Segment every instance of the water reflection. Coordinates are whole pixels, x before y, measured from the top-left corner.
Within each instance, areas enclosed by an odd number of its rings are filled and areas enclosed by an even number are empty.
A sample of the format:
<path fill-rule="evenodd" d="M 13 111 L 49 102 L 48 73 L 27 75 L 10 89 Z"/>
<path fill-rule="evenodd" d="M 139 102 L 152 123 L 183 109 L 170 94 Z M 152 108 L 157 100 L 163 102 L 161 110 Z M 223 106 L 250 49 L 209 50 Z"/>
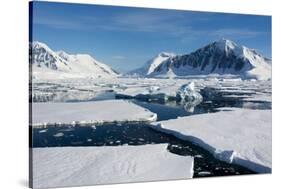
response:
<path fill-rule="evenodd" d="M 163 98 L 159 99 L 155 98 L 152 100 L 148 98 L 134 99 L 133 101 L 137 104 L 143 107 L 148 109 L 153 112 L 158 114 L 159 120 L 173 119 L 178 117 L 173 113 L 175 112 L 179 116 L 187 116 L 195 114 L 209 113 L 216 112 L 220 111 L 219 108 L 227 107 L 232 108 L 260 109 L 272 109 L 272 103 L 267 101 L 249 100 L 244 99 L 249 96 L 249 92 L 244 93 L 240 91 L 238 97 L 237 92 L 230 92 L 220 91 L 219 89 L 206 87 L 200 91 L 201 95 L 203 96 L 203 100 L 191 100 L 187 101 L 183 100 L 179 100 L 171 98 L 167 100 L 163 100 Z M 166 118 L 160 115 L 169 110 L 171 115 L 167 119 L 168 112 L 165 113 Z M 237 96 L 231 96 L 231 94 L 235 94 Z M 166 110 L 160 110 L 164 108 Z M 250 94 L 255 94 L 254 92 Z M 243 96 L 247 94 L 247 96 Z"/>

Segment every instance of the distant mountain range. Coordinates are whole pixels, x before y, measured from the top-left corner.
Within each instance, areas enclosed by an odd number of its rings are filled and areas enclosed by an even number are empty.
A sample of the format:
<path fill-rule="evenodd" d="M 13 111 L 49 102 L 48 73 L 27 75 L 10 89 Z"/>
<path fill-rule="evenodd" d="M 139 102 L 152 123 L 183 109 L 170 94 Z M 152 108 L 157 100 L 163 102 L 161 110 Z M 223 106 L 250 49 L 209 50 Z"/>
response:
<path fill-rule="evenodd" d="M 189 54 L 178 55 L 171 53 L 164 52 L 160 53 L 139 68 L 126 73 L 127 76 L 146 77 L 160 77 L 165 78 L 182 77 L 198 75 L 232 75 L 240 77 L 243 79 L 252 79 L 265 80 L 271 78 L 271 60 L 264 57 L 255 50 L 244 46 L 240 46 L 229 40 L 225 39 L 221 39 L 197 50 Z M 46 44 L 37 41 L 30 43 L 30 60 L 32 67 L 32 74 L 33 78 L 53 79 L 62 78 L 84 77 L 99 78 L 110 78 L 120 76 L 120 74 L 115 71 L 109 66 L 98 61 L 89 55 L 85 54 L 69 54 L 63 51 L 58 51 L 56 52 L 50 49 Z"/>
<path fill-rule="evenodd" d="M 32 74 L 34 77 L 50 79 L 50 78 L 81 77 L 91 77 L 95 78 L 100 77 L 115 77 L 119 74 L 111 68 L 109 66 L 98 61 L 89 55 L 85 54 L 69 54 L 63 51 L 54 52 L 45 44 L 38 41 L 30 43 L 30 55 L 32 67 Z"/>
<path fill-rule="evenodd" d="M 189 54 L 177 55 L 170 53 L 160 53 L 154 58 L 150 60 L 141 68 L 128 72 L 128 75 L 134 76 L 147 77 L 181 77 L 193 75 L 208 75 L 212 74 L 217 75 L 226 75 L 226 74 L 239 76 L 244 79 L 248 79 L 253 78 L 262 80 L 271 78 L 271 60 L 264 57 L 255 50 L 244 46 L 240 46 L 230 40 L 222 39 L 212 43 Z"/>

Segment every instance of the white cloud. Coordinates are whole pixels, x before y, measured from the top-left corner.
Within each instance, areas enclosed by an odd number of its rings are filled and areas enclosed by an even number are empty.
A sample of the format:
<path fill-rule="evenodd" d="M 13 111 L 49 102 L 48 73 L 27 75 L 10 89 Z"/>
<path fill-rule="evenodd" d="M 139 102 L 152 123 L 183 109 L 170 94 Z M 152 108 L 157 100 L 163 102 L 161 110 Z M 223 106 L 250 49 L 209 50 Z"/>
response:
<path fill-rule="evenodd" d="M 78 22 L 65 19 L 58 18 L 44 17 L 34 17 L 33 20 L 33 24 L 42 25 L 44 25 L 52 28 L 59 29 L 63 29 L 80 30 L 82 27 L 83 29 L 83 24 Z"/>

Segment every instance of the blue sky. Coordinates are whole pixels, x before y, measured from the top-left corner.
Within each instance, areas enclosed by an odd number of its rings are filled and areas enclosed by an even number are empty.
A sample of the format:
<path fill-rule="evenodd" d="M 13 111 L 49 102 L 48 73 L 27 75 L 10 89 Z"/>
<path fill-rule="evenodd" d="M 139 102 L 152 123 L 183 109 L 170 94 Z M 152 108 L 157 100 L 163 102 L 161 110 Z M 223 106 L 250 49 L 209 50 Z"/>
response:
<path fill-rule="evenodd" d="M 42 2 L 33 2 L 33 40 L 44 42 L 53 50 L 63 50 L 70 54 L 85 53 L 90 54 L 98 60 L 109 65 L 121 73 L 141 66 L 149 59 L 161 52 L 173 52 L 179 54 L 184 54 L 189 53 L 209 43 L 222 38 L 227 38 L 241 45 L 256 49 L 265 56 L 271 58 L 271 17 L 267 16 L 246 15 L 185 11 L 157 9 L 132 8 L 124 7 L 58 3 Z"/>

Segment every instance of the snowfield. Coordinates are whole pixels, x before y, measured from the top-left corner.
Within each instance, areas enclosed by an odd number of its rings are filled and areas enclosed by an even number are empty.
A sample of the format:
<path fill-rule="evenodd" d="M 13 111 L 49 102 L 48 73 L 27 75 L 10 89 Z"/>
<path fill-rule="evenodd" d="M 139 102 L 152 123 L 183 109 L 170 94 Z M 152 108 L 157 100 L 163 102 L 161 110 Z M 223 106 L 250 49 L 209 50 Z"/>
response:
<path fill-rule="evenodd" d="M 209 151 L 217 158 L 224 161 L 241 165 L 246 167 L 254 171 L 262 173 L 267 173 L 271 172 L 272 162 L 272 131 L 271 124 L 272 122 L 271 117 L 272 113 L 271 110 L 253 110 L 233 108 L 224 108 L 222 112 L 181 117 L 177 119 L 158 122 L 154 124 L 153 128 L 163 132 L 171 134 L 182 139 L 192 141 L 202 147 Z"/>
<path fill-rule="evenodd" d="M 122 100 L 105 100 L 103 101 L 82 102 L 76 103 L 32 103 L 32 126 L 39 126 L 53 124 L 77 124 L 96 123 L 111 122 L 118 121 L 116 122 L 139 121 L 155 121 L 157 118 L 157 114 L 153 113 L 148 110 L 138 106 L 128 101 Z"/>
<path fill-rule="evenodd" d="M 193 174 L 193 158 L 189 156 L 179 156 L 166 151 L 167 144 L 161 144 L 159 145 L 129 146 L 105 147 L 70 147 L 48 148 L 34 148 L 32 153 L 33 155 L 33 188 L 39 188 L 73 186 L 103 184 L 133 182 L 152 181 L 178 179 L 183 179 L 192 178 Z"/>

